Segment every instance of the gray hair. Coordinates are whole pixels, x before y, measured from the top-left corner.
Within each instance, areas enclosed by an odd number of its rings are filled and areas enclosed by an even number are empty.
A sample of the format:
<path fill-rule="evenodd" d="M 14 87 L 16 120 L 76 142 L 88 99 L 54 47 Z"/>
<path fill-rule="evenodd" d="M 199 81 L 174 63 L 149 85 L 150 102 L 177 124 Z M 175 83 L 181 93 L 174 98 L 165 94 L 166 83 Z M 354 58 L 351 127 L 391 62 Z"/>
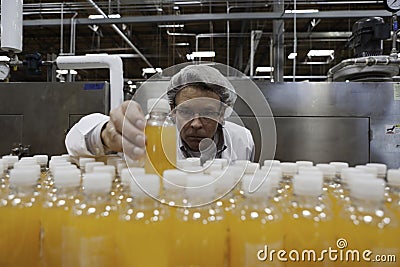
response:
<path fill-rule="evenodd" d="M 167 94 L 170 105 L 175 106 L 175 98 L 178 92 L 184 88 L 188 86 L 198 86 L 214 92 L 220 97 L 220 101 L 230 107 L 233 107 L 237 97 L 236 93 L 234 88 L 227 78 L 218 70 L 214 68 L 207 65 L 190 65 L 185 67 L 172 77 L 167 89 Z"/>

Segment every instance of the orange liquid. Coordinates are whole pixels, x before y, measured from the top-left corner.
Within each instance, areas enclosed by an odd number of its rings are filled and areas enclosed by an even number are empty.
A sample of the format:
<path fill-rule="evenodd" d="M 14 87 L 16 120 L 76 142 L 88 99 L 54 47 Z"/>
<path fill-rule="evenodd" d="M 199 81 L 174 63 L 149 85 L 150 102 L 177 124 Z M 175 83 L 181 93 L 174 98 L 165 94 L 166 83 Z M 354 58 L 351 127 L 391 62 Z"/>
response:
<path fill-rule="evenodd" d="M 145 164 L 145 172 L 155 174 L 162 176 L 164 170 L 176 168 L 177 147 L 176 146 L 176 126 L 161 127 L 163 126 L 145 126 L 146 144 L 146 152 L 147 154 Z"/>
<path fill-rule="evenodd" d="M 222 220 L 218 221 L 208 221 L 206 211 L 198 211 L 194 212 L 189 209 L 189 217 L 187 221 L 182 220 L 182 209 L 177 210 L 177 214 L 180 218 L 175 219 L 171 225 L 173 225 L 173 229 L 170 246 L 171 248 L 169 267 L 221 267 L 226 266 L 228 259 L 228 250 L 227 227 L 226 222 Z M 191 219 L 194 213 L 200 216 L 197 220 Z"/>
<path fill-rule="evenodd" d="M 62 266 L 62 257 L 65 252 L 65 242 L 67 238 L 66 234 L 67 234 L 66 228 L 68 224 L 68 221 L 71 215 L 71 211 L 69 209 L 59 208 L 44 208 L 42 212 L 42 221 L 41 221 L 43 232 L 42 248 L 43 254 L 42 262 L 44 267 L 55 267 Z"/>
<path fill-rule="evenodd" d="M 355 250 L 359 252 L 360 261 L 358 262 L 352 261 L 352 256 L 350 253 L 347 257 L 350 261 L 348 262 L 343 262 L 342 266 L 378 267 L 379 266 L 398 266 L 398 256 L 400 252 L 400 245 L 398 238 L 400 231 L 398 226 L 396 220 L 392 220 L 389 225 L 387 225 L 382 228 L 377 226 L 377 222 L 382 220 L 383 218 L 374 217 L 371 223 L 365 223 L 361 222 L 357 225 L 352 221 L 350 219 L 346 220 L 343 219 L 341 223 L 341 231 L 345 234 L 341 235 L 347 240 L 348 245 L 344 251 Z M 396 255 L 396 262 L 381 262 L 375 261 L 375 255 Z M 371 255 L 367 255 L 372 261 L 365 261 L 362 257 L 365 250 L 373 251 Z M 346 252 L 344 258 L 346 259 Z"/>
<path fill-rule="evenodd" d="M 168 266 L 169 249 L 170 245 L 168 242 L 168 234 L 170 230 L 165 220 L 161 220 L 157 221 L 145 220 L 138 221 L 134 219 L 131 221 L 119 221 L 116 228 L 116 232 L 117 262 L 116 266 L 121 267 L 141 266 L 146 267 L 150 267 L 155 266 L 160 267 L 164 267 Z"/>
<path fill-rule="evenodd" d="M 28 208 L 20 207 L 14 207 L 8 206 L 0 208 L 0 266 L 9 267 L 21 267 L 23 266 L 36 267 L 40 266 L 40 209 L 35 203 L 34 206 Z"/>
<path fill-rule="evenodd" d="M 89 215 L 75 216 L 73 215 L 70 219 L 69 229 L 66 230 L 67 234 L 66 254 L 64 255 L 63 262 L 69 267 L 87 267 L 91 266 L 102 267 L 114 267 L 116 259 L 115 254 L 115 238 L 114 231 L 116 223 L 116 216 L 112 215 L 105 217 L 95 218 L 97 217 Z"/>
<path fill-rule="evenodd" d="M 306 267 L 311 266 L 336 266 L 329 259 L 327 255 L 321 255 L 321 251 L 331 247 L 335 248 L 336 241 L 332 220 L 325 220 L 315 221 L 315 212 L 308 217 L 304 217 L 300 214 L 307 214 L 307 210 L 303 213 L 299 208 L 296 212 L 299 216 L 298 218 L 294 218 L 293 213 L 285 216 L 285 221 L 286 235 L 284 243 L 285 250 L 289 253 L 292 249 L 298 251 L 299 255 L 293 254 L 291 259 L 287 254 L 285 257 L 289 259 L 286 266 L 302 266 Z M 313 254 L 309 258 L 308 254 L 302 254 L 306 250 L 315 250 L 315 259 Z M 319 257 L 322 261 L 317 261 Z M 298 261 L 294 260 L 298 257 Z"/>
<path fill-rule="evenodd" d="M 247 219 L 242 221 L 239 216 L 236 216 L 230 220 L 230 267 L 240 267 L 247 266 L 245 267 L 272 266 L 276 267 L 279 266 L 284 266 L 285 263 L 275 258 L 270 259 L 269 253 L 272 249 L 277 251 L 283 249 L 284 229 L 282 221 L 272 221 L 262 222 L 261 219 L 257 220 Z M 268 256 L 266 261 L 260 261 L 257 256 L 257 252 L 260 250 L 264 250 L 266 244 L 268 247 Z M 239 215 L 238 213 L 234 215 Z"/>

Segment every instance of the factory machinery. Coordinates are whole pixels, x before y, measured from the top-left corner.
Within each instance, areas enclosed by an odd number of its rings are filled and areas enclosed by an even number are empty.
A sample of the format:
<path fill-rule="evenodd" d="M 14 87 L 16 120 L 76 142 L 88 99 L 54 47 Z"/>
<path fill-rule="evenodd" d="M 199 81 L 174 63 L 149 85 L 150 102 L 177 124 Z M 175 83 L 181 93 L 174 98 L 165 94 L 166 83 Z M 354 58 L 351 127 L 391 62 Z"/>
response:
<path fill-rule="evenodd" d="M 354 51 L 354 58 L 346 60 L 329 70 L 327 82 L 289 83 L 271 83 L 267 81 L 253 81 L 247 77 L 229 77 L 239 96 L 231 120 L 240 121 L 252 131 L 257 149 L 256 154 L 256 161 L 274 158 L 284 161 L 309 160 L 316 162 L 345 161 L 352 165 L 379 162 L 387 164 L 389 168 L 399 168 L 400 150 L 400 84 L 392 81 L 392 77 L 399 73 L 399 63 L 397 47 L 397 17 L 394 13 L 392 25 L 385 24 L 381 18 L 369 18 L 358 21 L 354 26 L 350 46 Z M 82 116 L 95 112 L 108 113 L 110 109 L 117 106 L 123 99 L 122 61 L 112 56 L 99 55 L 97 56 L 60 56 L 52 63 L 61 69 L 106 68 L 110 69 L 110 83 L 101 82 L 41 83 L 0 83 L 0 99 L 4 99 L 0 108 L 0 155 L 13 153 L 19 155 L 47 154 L 52 155 L 65 153 L 64 139 L 67 132 Z M 0 75 L 9 75 L 6 69 L 15 64 L 20 64 L 16 53 L 22 52 L 22 15 L 22 5 L 1 1 L 12 5 L 1 9 L 16 11 L 2 14 L 2 31 L 1 48 L 10 53 L 10 61 L 0 63 Z M 170 75 L 164 73 L 142 84 L 140 94 L 135 95 L 136 100 L 144 106 L 148 98 L 161 96 L 165 91 Z M 390 29 L 393 29 L 393 47 L 390 55 L 382 55 L 383 40 L 390 38 Z M 15 31 L 6 31 L 13 26 L 19 25 Z"/>

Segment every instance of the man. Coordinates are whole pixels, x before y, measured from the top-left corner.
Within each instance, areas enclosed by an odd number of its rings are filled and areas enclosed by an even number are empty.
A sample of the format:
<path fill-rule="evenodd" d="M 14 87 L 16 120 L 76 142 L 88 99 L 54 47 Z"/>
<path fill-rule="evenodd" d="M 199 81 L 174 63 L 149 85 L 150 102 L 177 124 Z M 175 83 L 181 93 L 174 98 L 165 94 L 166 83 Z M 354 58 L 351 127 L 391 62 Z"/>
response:
<path fill-rule="evenodd" d="M 208 153 L 207 158 L 226 158 L 232 161 L 239 160 L 254 160 L 254 142 L 249 130 L 231 122 L 225 121 L 236 100 L 236 93 L 230 82 L 215 68 L 205 65 L 191 65 L 182 69 L 172 77 L 167 90 L 167 94 L 174 120 L 175 119 L 180 138 L 178 138 L 178 158 L 200 157 Z M 71 129 L 66 138 L 65 143 L 69 154 L 75 156 L 84 156 L 103 155 L 110 152 L 123 152 L 132 159 L 140 159 L 145 153 L 145 137 L 144 133 L 145 121 L 143 112 L 139 104 L 134 101 L 126 101 L 117 108 L 111 111 L 109 117 L 101 114 L 92 114 L 83 118 Z"/>

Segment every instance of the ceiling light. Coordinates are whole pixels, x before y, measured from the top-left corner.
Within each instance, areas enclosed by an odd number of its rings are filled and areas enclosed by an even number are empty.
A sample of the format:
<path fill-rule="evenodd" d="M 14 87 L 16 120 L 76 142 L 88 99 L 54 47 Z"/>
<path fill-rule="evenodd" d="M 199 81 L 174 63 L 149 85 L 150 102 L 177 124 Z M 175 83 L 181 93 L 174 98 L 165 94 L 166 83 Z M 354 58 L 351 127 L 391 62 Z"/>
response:
<path fill-rule="evenodd" d="M 10 60 L 11 59 L 7 56 L 0 56 L 0 62 L 9 62 Z"/>
<path fill-rule="evenodd" d="M 64 75 L 68 74 L 68 72 L 73 75 L 76 75 L 77 73 L 77 71 L 72 69 L 68 70 L 56 70 L 56 73 Z"/>
<path fill-rule="evenodd" d="M 187 42 L 182 42 L 180 43 L 174 43 L 171 45 L 176 46 L 187 46 L 191 45 Z"/>
<path fill-rule="evenodd" d="M 144 75 L 149 74 L 161 73 L 162 71 L 162 69 L 160 68 L 152 68 L 148 67 L 150 68 L 142 68 L 142 76 L 146 76 Z"/>
<path fill-rule="evenodd" d="M 102 19 L 104 18 L 117 19 L 121 18 L 121 15 L 119 14 L 111 14 L 107 16 L 103 16 L 103 15 L 98 14 L 96 15 L 89 15 L 88 18 L 91 19 Z"/>
<path fill-rule="evenodd" d="M 292 52 L 292 53 L 289 54 L 288 59 L 292 59 L 292 60 L 296 58 L 297 57 L 297 53 Z"/>
<path fill-rule="evenodd" d="M 184 26 L 184 24 L 159 24 L 158 27 L 161 28 L 183 28 Z"/>
<path fill-rule="evenodd" d="M 213 51 L 198 51 L 196 52 L 192 52 L 192 54 L 186 54 L 187 61 L 188 60 L 194 60 L 196 58 L 206 58 L 215 57 L 215 52 Z"/>
<path fill-rule="evenodd" d="M 319 11 L 318 9 L 305 9 L 303 10 L 285 10 L 285 13 L 288 14 L 295 14 L 293 13 L 300 14 L 316 13 L 320 12 Z"/>
<path fill-rule="evenodd" d="M 322 57 L 333 56 L 334 52 L 334 50 L 310 50 L 307 54 L 308 57 Z"/>
<path fill-rule="evenodd" d="M 197 4 L 201 4 L 201 1 L 178 1 L 180 2 L 175 2 L 175 5 L 190 5 Z"/>
<path fill-rule="evenodd" d="M 211 57 L 215 57 L 215 52 L 213 51 L 196 51 L 198 52 L 193 52 L 192 55 L 194 58 L 202 58 Z"/>
<path fill-rule="evenodd" d="M 268 73 L 273 72 L 274 68 L 272 67 L 256 67 L 256 73 L 268 72 L 270 72 Z"/>

